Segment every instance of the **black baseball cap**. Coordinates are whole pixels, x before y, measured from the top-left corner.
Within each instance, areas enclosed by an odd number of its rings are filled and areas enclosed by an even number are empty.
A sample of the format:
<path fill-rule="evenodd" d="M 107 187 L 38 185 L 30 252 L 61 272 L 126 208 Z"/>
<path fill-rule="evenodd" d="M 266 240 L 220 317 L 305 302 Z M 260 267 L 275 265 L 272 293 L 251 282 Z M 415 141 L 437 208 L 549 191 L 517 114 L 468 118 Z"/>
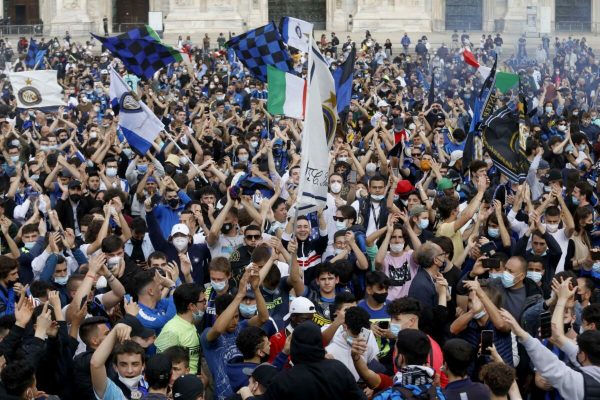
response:
<path fill-rule="evenodd" d="M 273 382 L 275 377 L 279 372 L 273 365 L 266 363 L 259 365 L 253 369 L 251 368 L 243 368 L 242 372 L 246 375 L 251 377 L 264 387 L 266 388 Z"/>
<path fill-rule="evenodd" d="M 173 400 L 197 400 L 197 397 L 204 394 L 204 386 L 201 380 L 195 375 L 191 374 L 187 374 L 179 377 L 173 384 Z"/>
<path fill-rule="evenodd" d="M 155 335 L 155 331 L 149 328 L 144 327 L 142 323 L 135 317 L 128 314 L 123 317 L 124 318 L 118 322 L 123 323 L 131 327 L 132 329 L 130 336 L 133 337 L 139 337 L 143 339 L 146 339 L 150 337 Z"/>
<path fill-rule="evenodd" d="M 72 180 L 68 183 L 68 187 L 69 189 L 77 187 L 81 187 L 82 185 L 82 183 L 78 180 Z"/>
<path fill-rule="evenodd" d="M 555 168 L 556 169 L 550 169 L 548 173 L 546 174 L 546 178 L 548 182 L 558 181 L 562 181 L 563 179 L 562 174 L 560 170 Z"/>
<path fill-rule="evenodd" d="M 171 377 L 171 372 L 172 364 L 170 358 L 164 354 L 157 354 L 147 359 L 145 366 L 145 373 L 144 371 L 145 378 L 148 382 L 151 385 L 162 382 L 168 384 Z"/>

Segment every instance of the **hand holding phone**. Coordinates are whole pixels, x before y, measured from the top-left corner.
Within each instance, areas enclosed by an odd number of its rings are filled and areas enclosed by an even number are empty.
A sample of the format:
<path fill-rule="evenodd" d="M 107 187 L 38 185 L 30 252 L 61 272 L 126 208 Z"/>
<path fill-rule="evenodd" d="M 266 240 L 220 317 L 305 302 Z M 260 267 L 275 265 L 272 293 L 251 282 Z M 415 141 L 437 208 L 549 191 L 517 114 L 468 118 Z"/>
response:
<path fill-rule="evenodd" d="M 545 311 L 540 314 L 540 337 L 543 338 L 548 338 L 552 336 L 551 325 L 552 314 L 547 311 Z"/>
<path fill-rule="evenodd" d="M 491 351 L 487 349 L 493 345 L 494 332 L 491 330 L 483 330 L 481 333 L 481 346 L 480 353 L 483 355 L 491 355 Z"/>
<path fill-rule="evenodd" d="M 367 343 L 371 333 L 371 331 L 367 328 L 362 327 L 360 332 L 358 337 L 360 338 L 358 339 L 364 340 L 366 344 Z"/>

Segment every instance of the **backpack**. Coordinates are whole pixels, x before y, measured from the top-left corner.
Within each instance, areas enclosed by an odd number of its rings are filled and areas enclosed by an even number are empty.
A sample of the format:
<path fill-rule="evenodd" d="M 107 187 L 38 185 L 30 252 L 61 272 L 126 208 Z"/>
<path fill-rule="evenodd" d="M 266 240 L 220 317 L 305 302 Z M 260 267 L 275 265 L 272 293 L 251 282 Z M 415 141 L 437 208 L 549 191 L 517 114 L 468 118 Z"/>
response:
<path fill-rule="evenodd" d="M 402 387 L 398 386 L 393 386 L 388 390 L 377 395 L 373 400 L 446 400 L 439 388 L 433 385 L 425 384 L 427 385 L 407 385 Z"/>

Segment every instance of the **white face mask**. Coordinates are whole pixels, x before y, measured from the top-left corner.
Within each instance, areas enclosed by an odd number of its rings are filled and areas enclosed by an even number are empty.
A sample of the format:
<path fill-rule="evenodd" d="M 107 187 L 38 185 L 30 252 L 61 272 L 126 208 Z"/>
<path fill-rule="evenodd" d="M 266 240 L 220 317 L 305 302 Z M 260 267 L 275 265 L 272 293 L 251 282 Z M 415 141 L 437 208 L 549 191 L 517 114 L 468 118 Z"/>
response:
<path fill-rule="evenodd" d="M 546 229 L 549 233 L 554 233 L 558 231 L 559 225 L 560 224 L 550 224 L 546 223 L 545 225 Z"/>
<path fill-rule="evenodd" d="M 346 225 L 344 221 L 335 221 L 336 229 L 339 230 L 337 231 L 346 229 Z"/>
<path fill-rule="evenodd" d="M 330 188 L 332 193 L 336 194 L 340 193 L 340 192 L 342 188 L 342 184 L 338 182 L 333 182 L 332 184 L 331 182 Z"/>
<path fill-rule="evenodd" d="M 181 252 L 187 248 L 189 242 L 187 238 L 183 238 L 179 237 L 178 238 L 174 238 L 172 242 L 176 249 Z"/>
<path fill-rule="evenodd" d="M 121 257 L 119 256 L 113 256 L 107 260 L 107 268 L 111 271 L 116 268 L 120 265 Z"/>
<path fill-rule="evenodd" d="M 122 376 L 118 373 L 118 378 L 124 385 L 130 389 L 137 389 L 138 385 L 142 378 L 141 374 L 137 376 L 131 378 L 127 378 Z"/>
<path fill-rule="evenodd" d="M 106 176 L 109 177 L 115 177 L 117 174 L 117 168 L 107 168 L 106 171 Z"/>
<path fill-rule="evenodd" d="M 405 243 L 397 243 L 393 244 L 390 244 L 390 250 L 395 253 L 399 253 L 402 252 L 405 246 Z"/>
<path fill-rule="evenodd" d="M 238 160 L 241 162 L 247 162 L 248 160 L 248 155 L 244 154 L 238 156 Z"/>

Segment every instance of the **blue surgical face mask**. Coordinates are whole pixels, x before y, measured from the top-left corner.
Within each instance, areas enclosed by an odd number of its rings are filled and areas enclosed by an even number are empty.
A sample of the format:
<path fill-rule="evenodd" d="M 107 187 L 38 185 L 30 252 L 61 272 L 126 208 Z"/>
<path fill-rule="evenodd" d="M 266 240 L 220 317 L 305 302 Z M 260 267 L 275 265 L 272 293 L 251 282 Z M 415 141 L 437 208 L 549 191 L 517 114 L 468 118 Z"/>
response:
<path fill-rule="evenodd" d="M 429 219 L 421 219 L 419 222 L 419 228 L 423 230 L 426 229 L 429 225 Z"/>
<path fill-rule="evenodd" d="M 68 276 L 63 276 L 65 277 L 54 277 L 54 282 L 59 285 L 63 286 L 67 284 L 68 278 Z"/>
<path fill-rule="evenodd" d="M 595 262 L 592 267 L 593 272 L 600 273 L 600 262 Z"/>
<path fill-rule="evenodd" d="M 213 289 L 218 292 L 223 291 L 225 288 L 227 283 L 226 281 L 218 282 L 211 280 L 210 283 Z"/>
<path fill-rule="evenodd" d="M 381 201 L 386 196 L 382 195 L 371 195 L 371 199 L 377 201 Z"/>
<path fill-rule="evenodd" d="M 490 272 L 489 274 L 489 278 L 492 279 L 502 278 L 503 273 L 494 273 Z"/>
<path fill-rule="evenodd" d="M 23 243 L 25 248 L 29 250 L 30 250 L 34 247 L 36 242 L 34 241 L 30 242 L 25 242 Z"/>
<path fill-rule="evenodd" d="M 481 310 L 481 311 L 474 315 L 473 318 L 477 320 L 478 320 L 482 318 L 486 315 L 486 311 L 485 310 Z"/>
<path fill-rule="evenodd" d="M 339 230 L 337 231 L 346 229 L 346 225 L 344 221 L 335 221 L 336 229 Z"/>
<path fill-rule="evenodd" d="M 572 195 L 571 197 L 573 205 L 579 205 L 580 202 L 578 198 Z"/>
<path fill-rule="evenodd" d="M 397 337 L 399 333 L 402 329 L 400 324 L 390 324 L 390 330 L 393 336 L 396 337 Z"/>
<path fill-rule="evenodd" d="M 241 303 L 239 307 L 239 311 L 242 316 L 243 317 L 248 319 L 256 315 L 257 309 L 257 308 L 256 304 L 252 304 L 250 305 Z"/>
<path fill-rule="evenodd" d="M 499 228 L 494 228 L 488 227 L 488 231 L 487 229 L 488 235 L 492 238 L 497 238 L 499 235 Z"/>
<path fill-rule="evenodd" d="M 513 286 L 514 286 L 515 282 L 514 281 L 514 277 L 510 272 L 506 271 L 504 271 L 502 275 L 502 283 L 505 288 L 509 288 Z"/>
<path fill-rule="evenodd" d="M 146 164 L 138 164 L 137 167 L 138 172 L 141 173 L 146 173 L 148 168 L 148 165 Z"/>
<path fill-rule="evenodd" d="M 540 282 L 540 281 L 542 278 L 542 273 L 537 271 L 528 271 L 527 274 L 527 278 L 531 279 L 532 280 L 536 283 Z"/>
<path fill-rule="evenodd" d="M 196 321 L 200 321 L 202 319 L 205 312 L 201 310 L 196 310 L 198 311 L 194 311 L 192 315 L 194 320 Z"/>

